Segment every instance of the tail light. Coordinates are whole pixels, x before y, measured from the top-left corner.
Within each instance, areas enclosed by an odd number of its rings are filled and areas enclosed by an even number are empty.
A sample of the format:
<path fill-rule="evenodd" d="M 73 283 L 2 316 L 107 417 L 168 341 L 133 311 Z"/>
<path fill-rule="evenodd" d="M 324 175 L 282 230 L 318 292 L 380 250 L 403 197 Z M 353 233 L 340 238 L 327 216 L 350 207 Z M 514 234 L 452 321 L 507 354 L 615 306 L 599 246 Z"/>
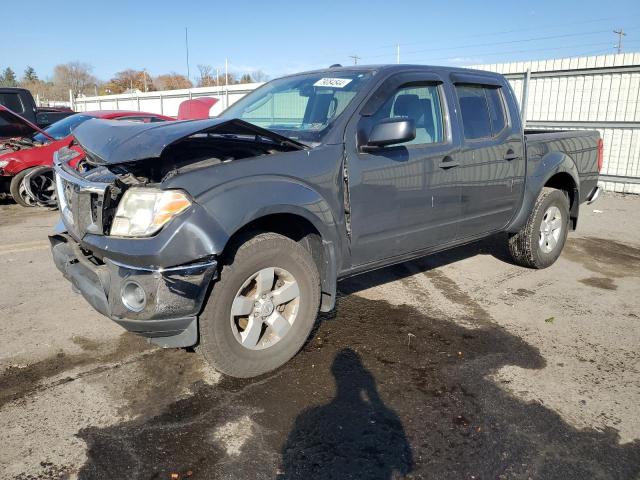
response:
<path fill-rule="evenodd" d="M 598 172 L 600 173 L 602 169 L 603 165 L 603 142 L 602 138 L 599 138 L 597 144 L 597 162 Z"/>

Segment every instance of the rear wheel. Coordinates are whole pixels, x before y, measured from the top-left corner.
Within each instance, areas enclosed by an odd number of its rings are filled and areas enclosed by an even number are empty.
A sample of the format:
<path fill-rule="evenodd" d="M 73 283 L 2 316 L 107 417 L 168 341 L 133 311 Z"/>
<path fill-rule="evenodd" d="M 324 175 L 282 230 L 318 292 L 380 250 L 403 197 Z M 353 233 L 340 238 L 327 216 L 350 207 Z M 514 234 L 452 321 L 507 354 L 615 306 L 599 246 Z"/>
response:
<path fill-rule="evenodd" d="M 568 232 L 569 222 L 569 202 L 566 193 L 560 190 L 545 187 L 539 196 L 525 224 L 520 231 L 509 237 L 509 249 L 512 257 L 517 264 L 531 268 L 541 269 L 552 265 L 560 255 L 564 246 Z"/>
<path fill-rule="evenodd" d="M 304 247 L 287 237 L 273 233 L 262 233 L 254 236 L 239 246 L 222 270 L 200 319 L 200 349 L 207 361 L 224 374 L 237 377 L 253 377 L 270 371 L 282 365 L 295 355 L 305 342 L 314 325 L 320 302 L 320 283 L 318 271 L 311 255 Z"/>

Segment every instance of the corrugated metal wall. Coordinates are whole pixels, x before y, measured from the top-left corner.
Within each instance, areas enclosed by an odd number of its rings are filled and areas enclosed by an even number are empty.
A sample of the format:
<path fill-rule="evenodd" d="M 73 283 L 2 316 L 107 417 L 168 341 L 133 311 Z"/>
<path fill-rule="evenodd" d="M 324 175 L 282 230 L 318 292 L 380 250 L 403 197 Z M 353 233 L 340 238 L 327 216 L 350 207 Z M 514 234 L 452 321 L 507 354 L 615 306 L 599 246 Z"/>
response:
<path fill-rule="evenodd" d="M 621 192 L 640 193 L 640 53 L 622 54 L 483 65 L 472 67 L 504 74 L 509 80 L 525 112 L 528 128 L 537 127 L 555 129 L 598 129 L 604 140 L 604 164 L 602 174 L 605 189 Z M 530 73 L 527 81 L 527 69 Z"/>
<path fill-rule="evenodd" d="M 218 115 L 221 111 L 258 87 L 263 83 L 252 83 L 215 87 L 202 87 L 187 89 L 111 95 L 92 97 L 82 97 L 75 99 L 73 109 L 79 112 L 94 110 L 131 110 L 175 116 L 177 115 L 179 105 L 185 100 L 201 97 L 216 97 L 220 101 L 211 108 L 211 115 Z"/>

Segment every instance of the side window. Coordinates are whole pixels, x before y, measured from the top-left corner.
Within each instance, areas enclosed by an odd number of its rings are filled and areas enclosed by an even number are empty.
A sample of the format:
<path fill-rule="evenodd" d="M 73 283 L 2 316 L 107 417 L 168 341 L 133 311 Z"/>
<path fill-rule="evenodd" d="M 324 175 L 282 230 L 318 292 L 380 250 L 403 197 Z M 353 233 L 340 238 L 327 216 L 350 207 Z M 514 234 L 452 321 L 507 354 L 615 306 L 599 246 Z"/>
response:
<path fill-rule="evenodd" d="M 396 91 L 379 109 L 372 117 L 374 124 L 384 119 L 391 118 L 408 118 L 414 120 L 416 128 L 416 138 L 402 145 L 438 143 L 443 141 L 443 129 L 441 105 L 438 86 L 434 85 L 417 86 L 413 85 L 402 87 Z"/>
<path fill-rule="evenodd" d="M 464 85 L 457 85 L 456 89 L 459 101 L 465 138 L 471 140 L 476 139 L 487 138 L 498 135 L 506 126 L 506 118 L 503 99 L 500 88 L 492 88 L 480 86 Z"/>
<path fill-rule="evenodd" d="M 0 104 L 8 108 L 14 112 L 14 113 L 21 114 L 25 113 L 25 109 L 20 97 L 17 93 L 0 93 Z"/>
<path fill-rule="evenodd" d="M 477 139 L 491 137 L 491 124 L 487 102 L 484 88 L 479 86 L 464 86 L 456 86 L 456 89 L 459 101 L 463 123 L 464 135 L 466 139 Z"/>
<path fill-rule="evenodd" d="M 504 105 L 501 89 L 499 88 L 487 88 L 485 90 L 488 102 L 493 135 L 495 136 L 501 132 L 506 126 L 506 121 Z"/>

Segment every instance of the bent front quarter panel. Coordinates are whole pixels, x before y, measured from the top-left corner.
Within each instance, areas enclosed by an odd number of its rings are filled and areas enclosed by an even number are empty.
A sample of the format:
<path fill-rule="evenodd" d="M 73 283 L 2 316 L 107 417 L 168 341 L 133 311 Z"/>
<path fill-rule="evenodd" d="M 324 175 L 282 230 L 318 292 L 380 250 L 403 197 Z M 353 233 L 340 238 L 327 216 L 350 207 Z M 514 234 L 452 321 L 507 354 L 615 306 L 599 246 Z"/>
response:
<path fill-rule="evenodd" d="M 221 253 L 232 235 L 247 224 L 266 215 L 282 213 L 296 214 L 306 219 L 315 226 L 325 243 L 331 243 L 335 252 L 334 267 L 340 270 L 344 256 L 348 250 L 343 210 L 343 188 L 341 170 L 343 151 L 343 145 L 329 145 L 310 150 L 280 153 L 245 159 L 236 160 L 177 175 L 163 184 L 163 188 L 179 188 L 188 191 L 216 222 L 221 229 L 210 231 L 211 241 L 217 253 Z"/>

